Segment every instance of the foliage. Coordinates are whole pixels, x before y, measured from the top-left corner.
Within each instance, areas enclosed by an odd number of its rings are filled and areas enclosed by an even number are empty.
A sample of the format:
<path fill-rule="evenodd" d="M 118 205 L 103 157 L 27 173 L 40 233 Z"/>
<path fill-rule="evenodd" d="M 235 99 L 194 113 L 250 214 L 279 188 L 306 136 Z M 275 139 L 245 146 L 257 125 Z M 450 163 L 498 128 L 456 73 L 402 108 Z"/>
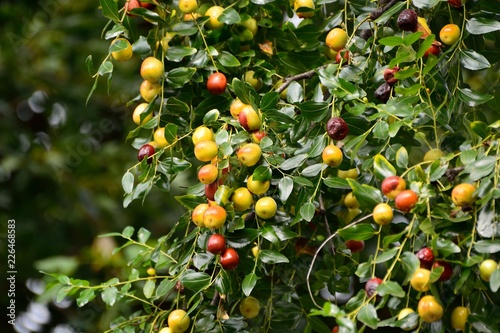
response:
<path fill-rule="evenodd" d="M 479 279 L 479 263 L 488 258 L 499 260 L 499 164 L 498 67 L 498 26 L 491 3 L 470 1 L 458 9 L 443 1 L 419 0 L 412 3 L 391 1 L 384 6 L 371 1 L 317 1 L 313 17 L 301 20 L 289 20 L 295 13 L 289 0 L 220 2 L 225 9 L 219 19 L 223 28 L 210 30 L 203 15 L 212 4 L 200 2 L 196 15 L 182 16 L 175 4 L 158 2 L 154 9 L 138 8 L 128 13 L 114 0 L 100 0 L 102 14 L 110 20 L 102 36 L 110 42 L 123 36 L 132 42 L 135 57 L 160 59 L 165 69 L 159 96 L 149 103 L 155 117 L 132 130 L 126 138 L 136 150 L 148 143 L 155 145 L 154 131 L 162 126 L 168 146 L 157 148 L 150 164 L 145 159 L 123 171 L 124 207 L 136 200 L 147 201 L 150 190 L 155 186 L 169 193 L 177 176 L 201 166 L 194 156 L 193 131 L 202 124 L 213 130 L 219 153 L 213 162 L 220 169 L 220 183 L 212 204 L 223 206 L 229 216 L 224 226 L 216 231 L 225 235 L 229 247 L 236 248 L 241 261 L 235 271 L 222 268 L 219 256 L 206 252 L 206 241 L 214 231 L 191 223 L 192 210 L 206 201 L 204 185 L 194 181 L 177 200 L 187 211 L 167 234 L 156 239 L 144 228 L 126 227 L 122 232 L 104 235 L 120 237 L 126 242 L 113 253 L 134 247 L 127 280 L 114 278 L 98 285 L 52 273 L 59 301 L 73 295 L 81 307 L 99 296 L 108 307 L 131 301 L 138 307 L 137 312 L 124 314 L 112 322 L 111 332 L 155 332 L 165 325 L 172 309 L 185 308 L 191 318 L 190 332 L 329 332 L 337 324 L 342 332 L 409 329 L 422 332 L 451 332 L 450 317 L 454 307 L 465 304 L 470 310 L 468 325 L 471 329 L 495 333 L 500 323 L 494 315 L 499 309 L 500 269 L 495 270 L 489 282 Z M 372 210 L 380 202 L 395 203 L 382 195 L 381 182 L 393 174 L 405 178 L 408 188 L 418 193 L 418 201 L 410 212 L 394 209 L 394 219 L 390 225 L 380 226 L 372 220 Z M 248 177 L 272 184 L 263 196 L 272 196 L 278 204 L 278 212 L 270 219 L 259 218 L 252 208 L 242 212 L 235 210 L 230 196 L 237 187 L 244 187 Z M 460 40 L 451 46 L 443 46 L 437 56 L 425 54 L 440 34 L 401 31 L 396 24 L 397 14 L 406 7 L 416 9 L 434 32 L 451 21 L 460 27 Z M 452 264 L 452 279 L 439 281 L 443 268 L 432 269 L 430 290 L 421 294 L 408 284 L 420 262 L 415 253 L 423 247 L 431 247 L 436 258 Z M 407 306 L 416 309 L 422 295 L 433 294 L 445 308 L 444 318 L 429 324 L 412 315 L 398 321 L 398 312 Z M 258 141 L 228 112 L 235 97 L 259 111 L 265 137 Z M 92 104 L 92 93 L 99 83 L 114 84 L 115 63 L 110 55 L 122 47 L 118 42 L 110 48 L 108 56 L 96 67 L 92 56 L 87 57 L 87 67 L 96 79 L 87 103 Z M 339 63 L 324 41 L 328 31 L 339 26 L 348 33 L 349 60 Z M 462 208 L 454 204 L 450 194 L 455 185 L 465 182 L 475 184 L 477 201 Z M 255 140 L 263 152 L 258 164 L 246 168 L 236 156 L 240 146 Z M 345 119 L 350 134 L 342 140 L 331 140 L 324 127 L 331 116 Z M 238 309 L 238 302 L 248 295 L 258 298 L 263 308 L 255 319 L 244 319 Z M 224 94 L 211 94 L 206 87 L 207 78 L 216 71 L 226 74 L 229 83 Z M 334 168 L 321 161 L 324 147 L 333 143 L 343 150 L 343 162 Z M 384 82 L 384 70 L 399 66 L 387 101 L 373 97 Z M 367 296 L 362 285 L 375 275 L 383 280 L 375 296 Z M 344 242 L 352 239 L 366 241 L 364 251 L 352 254 Z M 352 191 L 361 207 L 348 209 L 343 203 L 344 196 Z M 242 22 L 254 17 L 259 30 L 255 35 Z M 262 84 L 250 84 L 245 76 L 250 69 Z M 442 150 L 442 156 L 423 158 L 430 149 Z M 487 85 L 477 84 L 475 71 L 480 71 Z M 140 94 L 128 104 L 142 102 Z"/>

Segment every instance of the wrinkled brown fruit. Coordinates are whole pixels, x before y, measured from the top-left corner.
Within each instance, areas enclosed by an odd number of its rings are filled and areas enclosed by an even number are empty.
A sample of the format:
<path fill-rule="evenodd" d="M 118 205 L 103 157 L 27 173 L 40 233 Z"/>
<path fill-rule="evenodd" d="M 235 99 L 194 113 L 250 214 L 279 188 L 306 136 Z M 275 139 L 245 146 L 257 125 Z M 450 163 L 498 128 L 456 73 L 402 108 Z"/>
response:
<path fill-rule="evenodd" d="M 385 69 L 384 74 L 384 79 L 388 84 L 393 85 L 399 80 L 394 77 L 394 74 L 400 70 L 401 69 L 397 66 L 394 67 Z"/>
<path fill-rule="evenodd" d="M 374 93 L 375 98 L 376 98 L 381 101 L 381 102 L 386 103 L 390 97 L 392 89 L 392 86 L 386 82 L 383 83 L 383 84 L 378 87 Z"/>
<path fill-rule="evenodd" d="M 397 20 L 397 24 L 399 28 L 405 31 L 413 31 L 413 32 L 417 30 L 418 20 L 417 14 L 414 10 L 410 9 L 404 9 L 399 15 Z"/>
<path fill-rule="evenodd" d="M 345 138 L 348 134 L 349 133 L 349 129 L 347 124 L 342 118 L 338 117 L 334 117 L 330 119 L 329 119 L 326 125 L 327 134 L 334 140 L 341 140 Z"/>
<path fill-rule="evenodd" d="M 420 262 L 420 267 L 423 268 L 431 270 L 435 258 L 432 250 L 428 247 L 424 247 L 417 252 L 416 255 Z"/>

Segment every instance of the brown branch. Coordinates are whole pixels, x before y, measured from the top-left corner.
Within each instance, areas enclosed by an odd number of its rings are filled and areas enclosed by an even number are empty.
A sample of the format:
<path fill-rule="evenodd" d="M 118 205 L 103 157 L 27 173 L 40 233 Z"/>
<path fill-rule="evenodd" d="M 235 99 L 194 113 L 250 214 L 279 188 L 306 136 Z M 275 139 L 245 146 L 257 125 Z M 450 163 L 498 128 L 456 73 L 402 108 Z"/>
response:
<path fill-rule="evenodd" d="M 286 77 L 282 85 L 275 90 L 275 92 L 280 93 L 286 89 L 291 83 L 291 82 L 300 80 L 304 79 L 308 79 L 312 77 L 316 72 L 318 70 L 326 67 L 326 64 L 315 69 L 309 71 L 294 75 Z"/>

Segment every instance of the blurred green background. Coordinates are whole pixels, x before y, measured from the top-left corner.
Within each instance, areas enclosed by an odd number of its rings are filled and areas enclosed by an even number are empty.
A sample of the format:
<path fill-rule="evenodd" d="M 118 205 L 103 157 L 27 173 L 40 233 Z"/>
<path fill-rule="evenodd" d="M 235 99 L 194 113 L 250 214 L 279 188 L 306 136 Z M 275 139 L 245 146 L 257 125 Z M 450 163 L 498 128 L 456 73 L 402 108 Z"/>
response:
<path fill-rule="evenodd" d="M 138 95 L 141 79 L 139 73 L 140 59 L 136 58 L 124 63 L 115 63 L 115 72 L 108 92 L 105 79 L 100 79 L 98 87 L 86 106 L 86 98 L 94 82 L 85 65 L 86 58 L 92 54 L 95 71 L 108 52 L 109 42 L 100 38 L 106 23 L 96 1 L 45 0 L 37 2 L 25 1 L 2 1 L 0 5 L 0 30 L 3 36 L 0 40 L 0 241 L 2 287 L 0 332 L 37 332 L 101 332 L 107 329 L 116 309 L 105 311 L 99 301 L 79 309 L 70 301 L 57 304 L 53 301 L 54 295 L 39 295 L 49 279 L 39 271 L 63 273 L 97 283 L 126 274 L 126 253 L 111 257 L 111 251 L 120 240 L 96 237 L 102 233 L 121 230 L 128 225 L 147 228 L 156 237 L 162 236 L 184 211 L 173 203 L 174 188 L 169 194 L 153 189 L 143 204 L 137 199 L 125 210 L 122 205 L 121 178 L 125 170 L 136 163 L 136 152 L 125 139 L 127 134 L 134 126 L 131 116 L 135 103 L 126 108 L 127 102 Z M 7 270 L 7 222 L 10 218 L 16 220 L 16 327 L 7 324 L 6 310 L 8 285 L 5 277 Z"/>

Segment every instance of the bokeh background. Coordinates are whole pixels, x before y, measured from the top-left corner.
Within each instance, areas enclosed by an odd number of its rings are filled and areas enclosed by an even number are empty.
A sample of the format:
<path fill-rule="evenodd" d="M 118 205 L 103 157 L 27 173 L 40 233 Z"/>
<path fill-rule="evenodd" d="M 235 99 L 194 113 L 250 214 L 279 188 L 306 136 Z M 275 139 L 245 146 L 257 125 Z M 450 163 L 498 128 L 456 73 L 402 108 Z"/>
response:
<path fill-rule="evenodd" d="M 107 232 L 120 231 L 127 225 L 149 229 L 154 237 L 162 236 L 184 211 L 174 203 L 175 185 L 169 194 L 154 189 L 143 203 L 137 200 L 124 210 L 122 203 L 121 177 L 127 169 L 136 163 L 136 152 L 125 139 L 128 131 L 134 128 L 131 116 L 135 104 L 125 105 L 138 95 L 141 79 L 139 73 L 140 59 L 136 58 L 124 63 L 115 63 L 115 70 L 109 88 L 105 79 L 100 79 L 96 90 L 86 104 L 86 100 L 94 81 L 85 64 L 88 56 L 92 56 L 95 71 L 108 52 L 109 42 L 100 37 L 107 22 L 103 17 L 96 0 L 71 1 L 67 0 L 3 0 L 0 4 L 0 157 L 0 207 L 1 309 L 0 332 L 102 332 L 109 328 L 109 322 L 117 316 L 116 311 L 130 312 L 134 309 L 105 309 L 99 300 L 80 309 L 69 299 L 57 304 L 54 293 L 42 293 L 51 278 L 41 272 L 61 273 L 98 283 L 116 277 L 126 276 L 127 252 L 110 255 L 120 239 L 96 237 Z M 16 220 L 16 327 L 9 325 L 6 313 L 8 284 L 5 277 L 7 270 L 7 222 L 10 218 Z"/>

